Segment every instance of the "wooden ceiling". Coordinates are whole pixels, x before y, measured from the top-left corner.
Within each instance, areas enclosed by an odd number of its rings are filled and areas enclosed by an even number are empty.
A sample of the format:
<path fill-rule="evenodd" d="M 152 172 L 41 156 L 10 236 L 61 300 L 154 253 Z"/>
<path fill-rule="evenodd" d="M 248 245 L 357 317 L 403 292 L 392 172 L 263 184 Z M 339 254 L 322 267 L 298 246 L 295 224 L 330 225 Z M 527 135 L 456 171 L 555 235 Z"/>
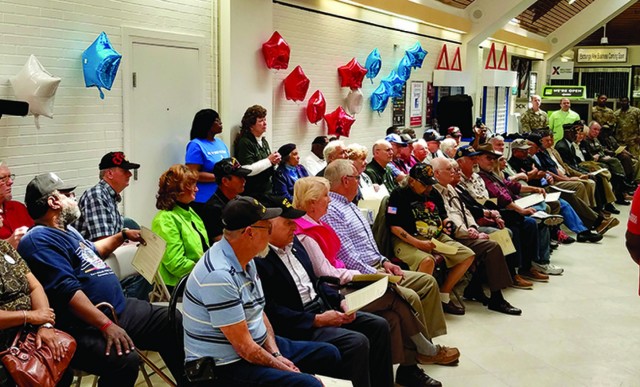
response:
<path fill-rule="evenodd" d="M 617 46 L 640 45 L 640 2 L 637 2 L 619 15 L 607 23 L 606 28 L 606 35 L 609 41 L 608 46 Z M 603 26 L 577 44 L 581 46 L 590 45 L 594 46 L 601 45 L 600 40 L 603 35 Z"/>

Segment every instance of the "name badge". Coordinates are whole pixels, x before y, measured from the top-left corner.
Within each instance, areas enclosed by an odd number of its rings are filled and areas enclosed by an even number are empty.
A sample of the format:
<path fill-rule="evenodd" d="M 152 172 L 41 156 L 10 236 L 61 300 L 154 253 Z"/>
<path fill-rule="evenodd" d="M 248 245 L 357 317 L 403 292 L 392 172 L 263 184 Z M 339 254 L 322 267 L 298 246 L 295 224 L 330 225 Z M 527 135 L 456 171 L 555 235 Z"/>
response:
<path fill-rule="evenodd" d="M 13 264 L 17 263 L 16 262 L 13 257 L 12 257 L 7 254 L 6 255 L 5 253 L 4 258 L 8 263 L 13 265 Z"/>

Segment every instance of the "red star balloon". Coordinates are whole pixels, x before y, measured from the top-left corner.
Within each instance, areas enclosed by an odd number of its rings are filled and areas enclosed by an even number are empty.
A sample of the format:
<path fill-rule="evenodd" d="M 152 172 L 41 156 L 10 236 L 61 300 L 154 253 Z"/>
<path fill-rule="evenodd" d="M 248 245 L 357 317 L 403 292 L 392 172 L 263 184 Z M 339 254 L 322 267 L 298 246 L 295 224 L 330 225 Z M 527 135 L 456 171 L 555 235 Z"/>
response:
<path fill-rule="evenodd" d="M 338 72 L 341 79 L 341 87 L 349 87 L 352 89 L 361 88 L 363 79 L 367 72 L 367 69 L 360 65 L 354 57 L 349 63 L 345 65 L 338 68 Z"/>
<path fill-rule="evenodd" d="M 306 110 L 307 117 L 310 122 L 315 124 L 322 119 L 326 111 L 326 102 L 323 94 L 320 90 L 316 90 L 309 100 L 307 106 L 307 112 Z"/>
<path fill-rule="evenodd" d="M 288 67 L 290 56 L 290 48 L 288 44 L 280 34 L 276 30 L 269 40 L 262 45 L 262 51 L 268 68 L 273 69 L 287 69 Z"/>
<path fill-rule="evenodd" d="M 347 114 L 343 108 L 340 105 L 336 110 L 324 116 L 325 122 L 327 123 L 328 131 L 328 135 L 335 135 L 339 137 L 343 136 L 348 137 L 350 132 L 351 127 L 355 121 L 353 117 Z"/>
<path fill-rule="evenodd" d="M 295 101 L 303 101 L 305 98 L 309 87 L 310 81 L 306 76 L 302 70 L 301 66 L 297 66 L 284 80 L 285 95 L 287 99 Z"/>

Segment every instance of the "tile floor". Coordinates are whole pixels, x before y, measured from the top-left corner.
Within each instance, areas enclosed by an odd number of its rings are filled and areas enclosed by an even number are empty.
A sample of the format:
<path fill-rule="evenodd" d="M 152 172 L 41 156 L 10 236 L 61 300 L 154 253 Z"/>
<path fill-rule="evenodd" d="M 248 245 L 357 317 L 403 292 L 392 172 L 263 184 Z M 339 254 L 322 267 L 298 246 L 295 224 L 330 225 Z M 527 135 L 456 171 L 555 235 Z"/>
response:
<path fill-rule="evenodd" d="M 551 278 L 550 283 L 536 283 L 533 290 L 507 289 L 504 295 L 512 304 L 523 309 L 523 315 L 514 317 L 491 312 L 477 303 L 468 302 L 466 316 L 446 315 L 449 333 L 434 341 L 450 346 L 457 346 L 462 354 L 457 367 L 423 366 L 428 374 L 439 380 L 447 387 L 463 386 L 518 387 L 531 386 L 558 387 L 587 386 L 640 386 L 640 298 L 638 294 L 638 268 L 630 259 L 623 244 L 628 207 L 621 207 L 623 214 L 618 217 L 622 224 L 608 232 L 602 242 L 595 244 L 575 244 L 561 247 L 552 254 L 552 262 L 565 268 L 564 275 Z M 324 379 L 327 386 L 350 386 L 347 382 Z"/>

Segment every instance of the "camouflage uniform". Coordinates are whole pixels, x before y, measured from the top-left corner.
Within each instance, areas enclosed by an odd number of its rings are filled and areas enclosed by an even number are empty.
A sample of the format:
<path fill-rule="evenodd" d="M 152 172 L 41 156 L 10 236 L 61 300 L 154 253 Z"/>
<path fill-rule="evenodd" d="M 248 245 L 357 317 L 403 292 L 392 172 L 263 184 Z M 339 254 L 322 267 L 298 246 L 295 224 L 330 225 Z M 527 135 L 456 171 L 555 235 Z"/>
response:
<path fill-rule="evenodd" d="M 546 112 L 540 109 L 535 112 L 530 108 L 523 114 L 520 120 L 521 128 L 521 133 L 525 133 L 533 131 L 535 129 L 543 128 L 548 126 L 548 116 Z"/>
<path fill-rule="evenodd" d="M 640 156 L 640 145 L 638 142 L 640 139 L 640 109 L 634 107 L 630 107 L 627 111 L 618 110 L 614 113 L 616 119 L 617 127 L 615 136 L 620 143 L 627 146 L 626 150 L 636 157 Z"/>
<path fill-rule="evenodd" d="M 611 127 L 615 126 L 616 120 L 614 111 L 610 108 L 606 107 L 602 107 L 596 105 L 596 106 L 592 107 L 592 119 L 597 122 L 602 126 L 604 125 L 608 125 Z"/>

